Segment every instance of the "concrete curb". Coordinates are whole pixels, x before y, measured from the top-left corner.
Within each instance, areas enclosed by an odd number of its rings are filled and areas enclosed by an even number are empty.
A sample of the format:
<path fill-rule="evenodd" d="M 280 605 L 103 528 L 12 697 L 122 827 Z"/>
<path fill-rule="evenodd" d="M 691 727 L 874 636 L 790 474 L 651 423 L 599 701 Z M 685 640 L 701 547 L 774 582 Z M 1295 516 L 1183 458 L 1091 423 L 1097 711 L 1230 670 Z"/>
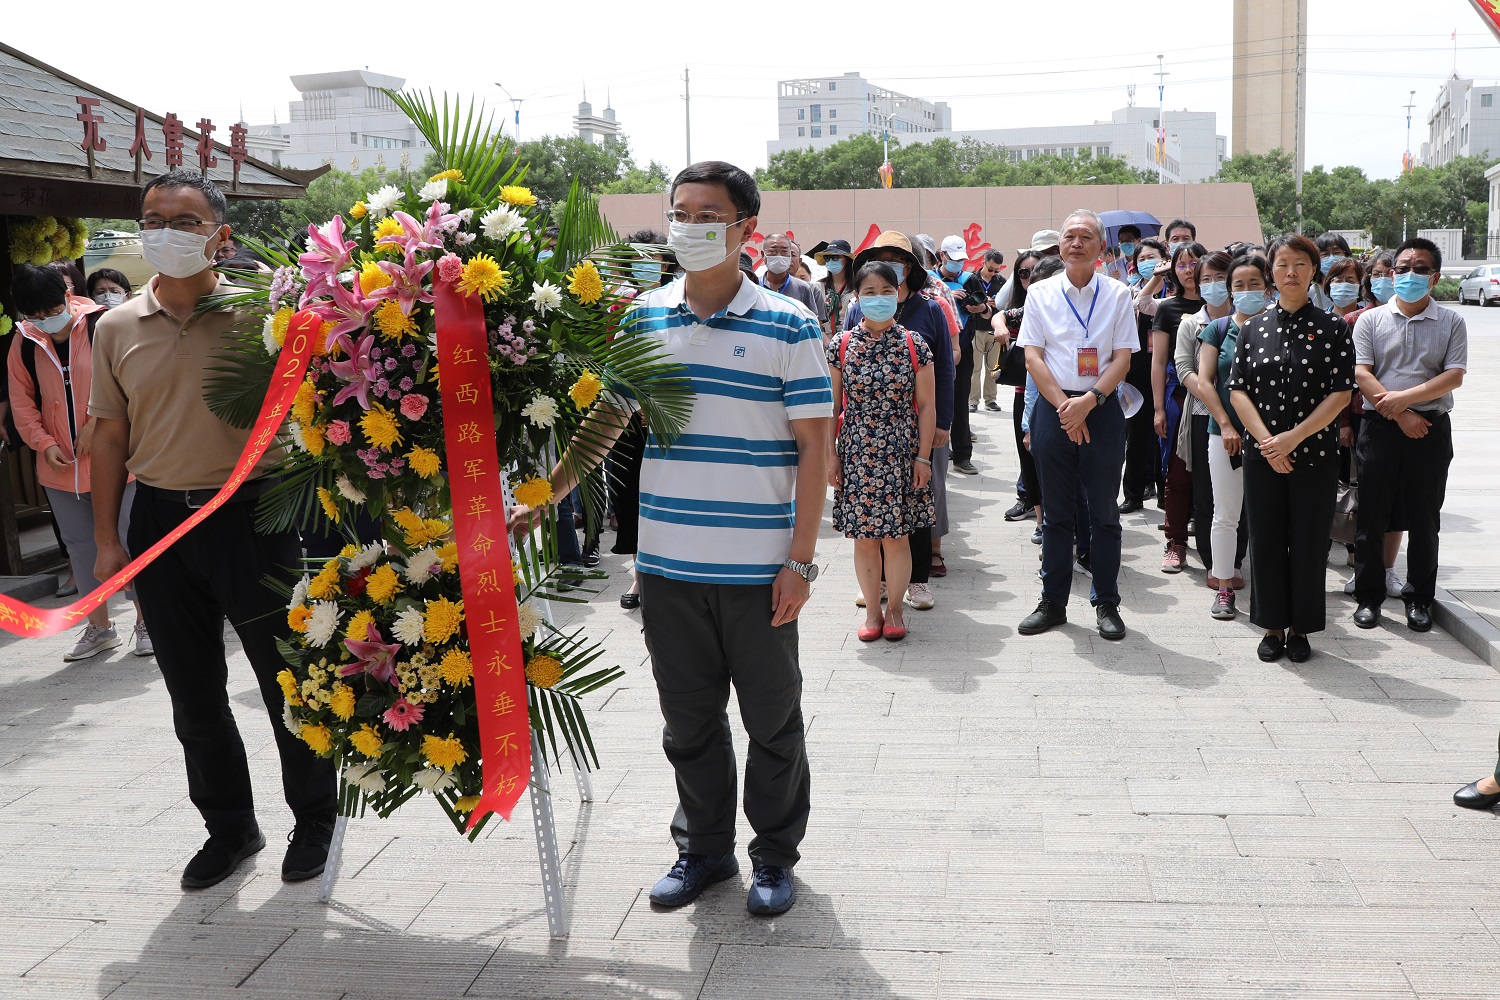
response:
<path fill-rule="evenodd" d="M 1433 612 L 1435 622 L 1483 660 L 1500 670 L 1500 630 L 1444 588 L 1438 587 L 1436 591 Z"/>
<path fill-rule="evenodd" d="M 0 576 L 0 594 L 16 600 L 29 602 L 54 595 L 58 584 L 57 578 L 54 574 L 43 573 L 29 576 Z"/>

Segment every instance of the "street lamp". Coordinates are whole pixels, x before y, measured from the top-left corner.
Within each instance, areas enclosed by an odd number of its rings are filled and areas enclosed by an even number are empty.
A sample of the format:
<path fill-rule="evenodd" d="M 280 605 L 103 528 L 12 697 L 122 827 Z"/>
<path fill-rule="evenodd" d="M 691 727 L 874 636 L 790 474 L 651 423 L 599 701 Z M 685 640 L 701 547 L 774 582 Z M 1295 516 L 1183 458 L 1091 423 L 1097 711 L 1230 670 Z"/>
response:
<path fill-rule="evenodd" d="M 893 173 L 890 169 L 889 144 L 891 125 L 894 119 L 894 110 L 889 114 L 882 113 L 879 107 L 875 105 L 872 109 L 875 116 L 884 122 L 882 135 L 883 147 L 883 161 L 880 171 L 883 186 L 887 188 L 891 187 L 893 183 Z M 896 102 L 897 107 L 901 102 Z"/>
<path fill-rule="evenodd" d="M 1412 112 L 1415 106 L 1414 96 L 1416 92 L 1413 88 L 1409 93 L 1409 101 L 1405 108 L 1407 112 L 1407 133 L 1406 150 L 1403 159 L 1403 230 L 1402 237 L 1404 242 L 1407 238 L 1408 212 L 1408 204 L 1405 190 L 1406 186 L 1406 180 L 1412 169 L 1411 142 L 1411 132 Z"/>
<path fill-rule="evenodd" d="M 495 86 L 500 89 L 512 103 L 514 110 L 514 119 L 516 135 L 516 143 L 520 144 L 520 118 L 521 106 L 526 98 L 515 98 L 510 93 L 501 83 L 496 82 Z"/>

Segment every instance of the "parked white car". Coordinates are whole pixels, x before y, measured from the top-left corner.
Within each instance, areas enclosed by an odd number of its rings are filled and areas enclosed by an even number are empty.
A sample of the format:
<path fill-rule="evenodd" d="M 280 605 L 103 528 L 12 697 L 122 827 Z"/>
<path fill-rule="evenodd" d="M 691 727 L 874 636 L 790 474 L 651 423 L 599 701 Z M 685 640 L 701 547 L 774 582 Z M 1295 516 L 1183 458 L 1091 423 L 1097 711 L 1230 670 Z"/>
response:
<path fill-rule="evenodd" d="M 1470 270 L 1460 281 L 1457 300 L 1461 303 L 1472 302 L 1482 306 L 1487 306 L 1495 302 L 1500 302 L 1500 265 L 1483 265 Z"/>

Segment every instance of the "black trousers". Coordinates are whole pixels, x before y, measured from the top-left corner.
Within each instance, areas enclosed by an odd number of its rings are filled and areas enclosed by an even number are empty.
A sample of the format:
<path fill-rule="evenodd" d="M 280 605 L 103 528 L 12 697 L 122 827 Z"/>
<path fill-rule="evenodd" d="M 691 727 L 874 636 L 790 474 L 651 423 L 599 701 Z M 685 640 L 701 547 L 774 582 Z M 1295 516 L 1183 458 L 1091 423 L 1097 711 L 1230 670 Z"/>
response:
<path fill-rule="evenodd" d="M 616 554 L 636 554 L 639 532 L 639 489 L 646 437 L 638 413 L 633 418 L 607 457 L 606 466 L 610 506 L 616 516 L 618 527 L 611 551 Z"/>
<path fill-rule="evenodd" d="M 1016 490 L 1017 499 L 1028 504 L 1037 505 L 1040 501 L 1040 491 L 1034 459 L 1024 444 L 1024 434 L 1022 427 L 1024 412 L 1024 390 L 1018 387 L 1015 392 L 1012 410 L 1014 436 L 1019 460 L 1020 472 Z"/>
<path fill-rule="evenodd" d="M 156 659 L 172 702 L 174 729 L 184 751 L 190 798 L 202 815 L 210 836 L 236 838 L 256 827 L 251 781 L 245 748 L 229 702 L 223 624 L 226 617 L 237 633 L 259 685 L 279 752 L 284 796 L 298 823 L 334 820 L 337 806 L 337 778 L 333 760 L 320 758 L 282 723 L 284 697 L 275 677 L 286 665 L 275 645 L 289 634 L 284 599 L 263 584 L 266 576 L 287 577 L 300 559 L 300 544 L 296 533 L 263 534 L 254 527 L 254 502 L 225 505 L 186 535 L 135 578 L 135 589 L 146 619 L 151 622 Z M 128 549 L 142 553 L 192 513 L 186 505 L 138 490 L 132 507 Z"/>
<path fill-rule="evenodd" d="M 966 330 L 960 334 L 967 342 L 955 367 L 954 413 L 951 429 L 952 462 L 971 461 L 973 452 L 968 401 L 974 366 L 974 358 L 971 333 Z"/>
<path fill-rule="evenodd" d="M 754 863 L 783 867 L 796 865 L 810 812 L 810 777 L 801 707 L 802 677 L 799 666 L 797 621 L 772 628 L 771 587 L 690 583 L 643 572 L 640 576 L 644 632 L 664 720 L 663 749 L 676 774 L 679 805 L 670 828 L 680 852 L 720 857 L 733 851 L 735 843 L 737 766 L 726 709 L 732 683 L 750 744 L 745 765 L 744 813 L 755 833 L 748 851 Z"/>
<path fill-rule="evenodd" d="M 1160 468 L 1158 440 L 1153 427 L 1154 412 L 1150 379 L 1150 361 L 1143 365 L 1133 365 L 1125 381 L 1141 392 L 1145 398 L 1141 408 L 1126 422 L 1126 449 L 1122 483 L 1123 496 L 1126 501 L 1143 501 L 1147 485 L 1156 485 L 1159 493 Z"/>
<path fill-rule="evenodd" d="M 1267 630 L 1291 629 L 1304 635 L 1324 630 L 1326 623 L 1326 569 L 1338 474 L 1337 455 L 1315 460 L 1299 455 L 1290 474 L 1277 473 L 1252 446 L 1243 463 L 1245 506 L 1249 521 L 1251 569 L 1251 623 Z"/>
<path fill-rule="evenodd" d="M 1423 414 L 1432 422 L 1427 435 L 1419 439 L 1408 438 L 1396 422 L 1369 411 L 1362 415 L 1356 448 L 1359 472 L 1359 506 L 1357 511 L 1355 553 L 1355 599 L 1361 604 L 1380 604 L 1385 595 L 1383 538 L 1390 525 L 1392 508 L 1399 502 L 1401 513 L 1400 524 L 1407 530 L 1408 573 L 1402 600 L 1429 607 L 1435 598 L 1441 513 L 1453 451 L 1450 416 Z"/>

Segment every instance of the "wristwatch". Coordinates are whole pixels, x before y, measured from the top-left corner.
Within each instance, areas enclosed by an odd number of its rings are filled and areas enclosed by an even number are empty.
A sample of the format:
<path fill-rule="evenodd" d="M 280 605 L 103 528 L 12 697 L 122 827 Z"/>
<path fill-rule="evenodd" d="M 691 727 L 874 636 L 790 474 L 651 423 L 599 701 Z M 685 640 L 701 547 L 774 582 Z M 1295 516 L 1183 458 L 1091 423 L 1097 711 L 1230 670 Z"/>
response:
<path fill-rule="evenodd" d="M 806 582 L 811 583 L 815 581 L 819 572 L 818 566 L 814 563 L 802 563 L 789 558 L 784 562 L 784 567 L 790 569 L 803 578 Z"/>
<path fill-rule="evenodd" d="M 1108 401 L 1109 397 L 1101 391 L 1096 388 L 1090 388 L 1088 391 L 1094 395 L 1099 406 L 1102 407 Z"/>

